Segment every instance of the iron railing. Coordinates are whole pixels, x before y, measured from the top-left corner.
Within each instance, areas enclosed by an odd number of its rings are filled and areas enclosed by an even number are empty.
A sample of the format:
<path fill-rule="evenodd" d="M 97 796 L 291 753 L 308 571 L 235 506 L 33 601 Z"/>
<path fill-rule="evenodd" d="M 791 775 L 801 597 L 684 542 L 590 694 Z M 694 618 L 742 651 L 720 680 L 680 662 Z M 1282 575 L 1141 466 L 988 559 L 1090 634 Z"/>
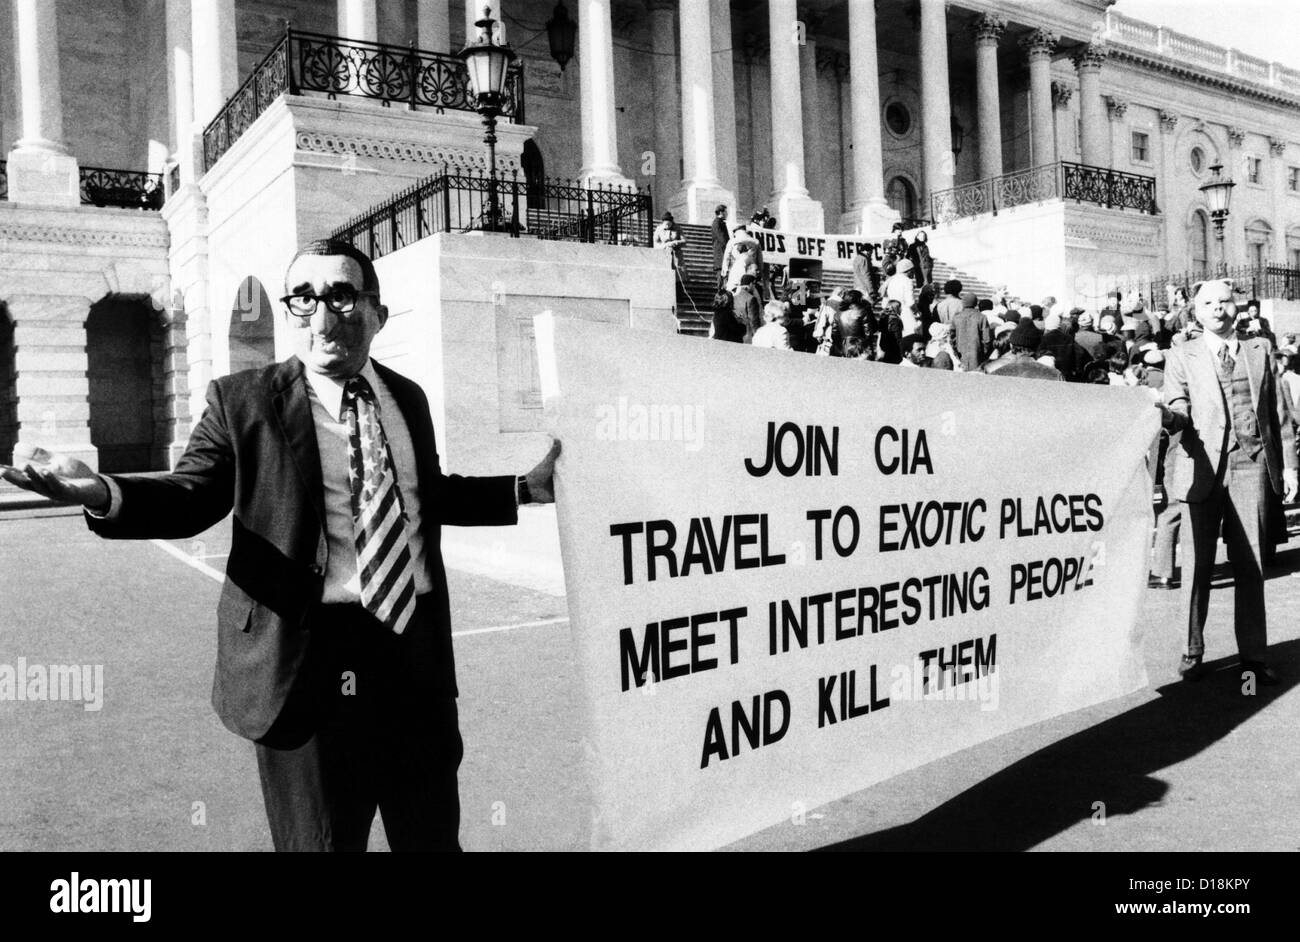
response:
<path fill-rule="evenodd" d="M 466 64 L 452 55 L 400 46 L 362 41 L 286 28 L 285 34 L 262 60 L 204 131 L 203 144 L 205 169 L 210 169 L 239 137 L 281 94 L 321 93 L 332 99 L 342 95 L 379 100 L 387 106 L 397 102 L 413 109 L 428 107 L 441 113 L 447 110 L 475 112 Z M 524 80 L 522 66 L 516 63 L 508 72 L 500 117 L 509 123 L 524 123 Z"/>
<path fill-rule="evenodd" d="M 0 159 L 0 199 L 7 200 L 8 196 L 7 167 L 7 162 Z"/>
<path fill-rule="evenodd" d="M 936 191 L 931 198 L 932 217 L 937 223 L 987 213 L 995 215 L 1002 209 L 1057 199 L 1066 199 L 1153 214 L 1157 212 L 1154 178 L 1064 161 L 1060 161 L 976 181 L 956 187 Z"/>
<path fill-rule="evenodd" d="M 93 167 L 79 167 L 81 204 L 103 207 L 115 207 L 133 209 L 160 210 L 165 200 L 163 174 Z"/>
<path fill-rule="evenodd" d="M 1131 209 L 1154 215 L 1159 211 L 1156 202 L 1156 180 L 1152 177 L 1062 161 L 1060 165 L 1063 178 L 1061 195 L 1066 199 L 1073 199 L 1077 202 L 1087 202 L 1114 208 Z"/>
<path fill-rule="evenodd" d="M 376 259 L 439 232 L 500 231 L 515 237 L 535 237 L 540 239 L 622 245 L 651 246 L 652 240 L 650 193 L 602 186 L 585 187 L 574 181 L 525 181 L 515 171 L 510 175 L 448 171 L 421 181 L 336 230 L 331 237 L 351 243 Z M 494 195 L 497 210 L 495 222 L 491 210 Z"/>
<path fill-rule="evenodd" d="M 1148 310 L 1153 304 L 1158 307 L 1167 302 L 1170 288 L 1185 288 L 1191 298 L 1193 286 L 1198 282 L 1211 278 L 1224 278 L 1233 280 L 1236 294 L 1242 302 L 1251 298 L 1262 299 L 1300 300 L 1300 269 L 1279 265 L 1250 265 L 1229 267 L 1221 265 L 1197 270 L 1154 275 L 1135 275 L 1129 279 L 1118 278 L 1113 288 L 1124 298 L 1141 297 Z"/>

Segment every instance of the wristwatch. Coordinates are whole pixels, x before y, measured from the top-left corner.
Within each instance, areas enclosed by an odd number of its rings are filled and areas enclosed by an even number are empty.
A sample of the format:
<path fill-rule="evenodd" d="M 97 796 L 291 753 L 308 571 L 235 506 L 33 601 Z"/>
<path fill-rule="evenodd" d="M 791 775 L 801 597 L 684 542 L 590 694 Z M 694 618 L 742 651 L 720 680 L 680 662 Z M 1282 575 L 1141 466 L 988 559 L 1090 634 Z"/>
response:
<path fill-rule="evenodd" d="M 525 476 L 517 476 L 517 503 L 520 505 L 531 503 L 532 499 L 531 493 Z"/>

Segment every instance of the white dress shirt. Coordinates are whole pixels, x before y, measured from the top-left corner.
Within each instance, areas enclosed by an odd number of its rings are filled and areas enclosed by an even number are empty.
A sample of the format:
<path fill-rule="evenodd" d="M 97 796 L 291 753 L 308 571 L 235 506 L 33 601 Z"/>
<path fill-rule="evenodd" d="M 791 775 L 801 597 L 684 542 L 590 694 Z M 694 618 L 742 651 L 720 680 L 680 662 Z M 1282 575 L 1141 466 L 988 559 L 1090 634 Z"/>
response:
<path fill-rule="evenodd" d="M 306 369 L 305 373 L 318 446 L 324 494 L 326 534 L 329 555 L 325 573 L 322 601 L 326 603 L 360 602 L 360 585 L 356 559 L 355 536 L 348 471 L 350 448 L 348 427 L 343 412 L 343 381 Z M 422 511 L 417 485 L 418 477 L 414 449 L 408 427 L 396 403 L 374 369 L 373 362 L 368 361 L 360 374 L 374 390 L 382 425 L 393 459 L 400 493 L 407 517 L 406 532 L 415 569 L 415 585 L 417 596 L 431 591 L 426 553 L 420 529 Z"/>
<path fill-rule="evenodd" d="M 1201 336 L 1210 352 L 1217 361 L 1221 355 L 1220 351 L 1225 345 L 1235 364 L 1239 354 L 1240 340 L 1232 333 L 1226 340 L 1207 330 L 1203 332 Z"/>

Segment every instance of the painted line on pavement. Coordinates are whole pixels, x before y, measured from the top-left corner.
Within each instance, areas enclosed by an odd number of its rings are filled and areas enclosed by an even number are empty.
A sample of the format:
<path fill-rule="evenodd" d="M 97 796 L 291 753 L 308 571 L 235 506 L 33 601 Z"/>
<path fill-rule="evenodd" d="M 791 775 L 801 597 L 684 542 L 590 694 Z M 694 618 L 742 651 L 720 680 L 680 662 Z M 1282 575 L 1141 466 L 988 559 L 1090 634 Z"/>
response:
<path fill-rule="evenodd" d="M 218 558 L 214 556 L 196 558 L 175 547 L 172 543 L 162 540 L 150 540 L 151 543 L 187 565 L 218 582 L 224 582 L 224 575 L 202 561 L 202 558 Z M 452 632 L 453 637 L 495 633 L 533 627 L 541 627 L 569 622 L 569 618 L 565 616 L 550 619 Z"/>
<path fill-rule="evenodd" d="M 525 628 L 545 626 L 569 622 L 569 618 L 565 616 L 551 619 L 507 625 L 457 631 L 452 633 L 453 637 L 502 632 Z"/>
<path fill-rule="evenodd" d="M 223 582 L 225 577 L 222 573 L 198 559 L 179 549 L 169 542 L 162 540 L 155 539 L 148 541 L 192 568 L 208 576 L 219 583 Z"/>

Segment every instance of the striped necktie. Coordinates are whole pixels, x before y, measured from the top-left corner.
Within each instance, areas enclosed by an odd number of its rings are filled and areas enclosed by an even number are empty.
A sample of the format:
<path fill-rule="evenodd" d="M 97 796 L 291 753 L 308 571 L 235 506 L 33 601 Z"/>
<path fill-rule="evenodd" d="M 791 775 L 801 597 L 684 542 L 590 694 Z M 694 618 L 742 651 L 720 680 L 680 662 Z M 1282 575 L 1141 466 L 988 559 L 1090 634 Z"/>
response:
<path fill-rule="evenodd" d="M 416 610 L 414 564 L 405 528 L 407 518 L 399 490 L 393 460 L 382 426 L 379 407 L 370 384 L 361 376 L 348 379 L 344 387 L 343 406 L 349 432 L 349 480 L 362 605 L 378 620 L 399 634 L 405 630 Z"/>

